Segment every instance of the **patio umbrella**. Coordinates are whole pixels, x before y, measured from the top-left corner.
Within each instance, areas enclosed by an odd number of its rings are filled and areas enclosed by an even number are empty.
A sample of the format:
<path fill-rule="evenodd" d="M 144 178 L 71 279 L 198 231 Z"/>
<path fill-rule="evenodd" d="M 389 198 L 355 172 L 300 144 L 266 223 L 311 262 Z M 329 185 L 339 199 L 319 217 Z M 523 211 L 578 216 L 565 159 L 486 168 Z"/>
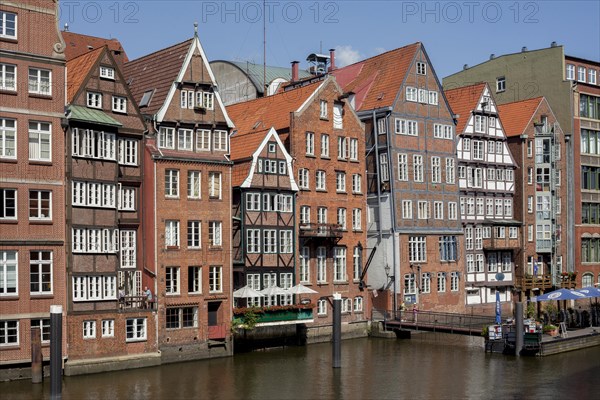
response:
<path fill-rule="evenodd" d="M 270 286 L 262 290 L 259 292 L 266 296 L 270 296 L 283 295 L 289 294 L 286 290 L 280 287 L 276 286 Z"/>
<path fill-rule="evenodd" d="M 500 295 L 498 290 L 496 290 L 496 297 L 495 312 L 496 312 L 495 316 L 495 320 L 496 324 L 501 324 L 502 320 L 501 319 L 501 308 Z"/>
<path fill-rule="evenodd" d="M 234 291 L 233 293 L 233 297 L 236 298 L 247 298 L 260 297 L 264 297 L 264 295 L 260 292 L 253 289 L 247 285 L 243 287 Z"/>
<path fill-rule="evenodd" d="M 298 284 L 286 290 L 287 294 L 313 294 L 318 293 L 318 292 L 301 284 Z"/>
<path fill-rule="evenodd" d="M 575 290 L 566 289 L 562 288 L 539 296 L 533 297 L 531 301 L 540 301 L 563 300 L 577 300 L 581 299 L 590 298 L 590 296 Z"/>
<path fill-rule="evenodd" d="M 600 297 L 600 289 L 593 287 L 587 287 L 580 289 L 576 289 L 576 291 L 582 293 L 588 297 L 590 298 L 599 297 Z"/>

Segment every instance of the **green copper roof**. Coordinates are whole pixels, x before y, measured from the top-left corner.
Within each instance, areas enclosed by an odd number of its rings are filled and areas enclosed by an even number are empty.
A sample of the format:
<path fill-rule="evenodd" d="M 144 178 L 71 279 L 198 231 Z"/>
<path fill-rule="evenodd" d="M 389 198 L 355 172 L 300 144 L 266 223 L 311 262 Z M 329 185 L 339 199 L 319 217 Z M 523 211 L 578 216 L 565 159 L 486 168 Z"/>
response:
<path fill-rule="evenodd" d="M 226 61 L 236 66 L 246 73 L 258 91 L 262 93 L 264 89 L 263 78 L 263 65 L 248 62 L 230 61 Z M 291 67 L 282 67 L 266 66 L 265 77 L 268 84 L 277 78 L 282 78 L 287 81 L 291 81 Z M 312 75 L 307 70 L 299 70 L 299 79 L 303 79 Z"/>
<path fill-rule="evenodd" d="M 80 121 L 89 122 L 102 125 L 108 125 L 120 127 L 122 126 L 122 124 L 102 111 L 98 110 L 91 109 L 81 106 L 71 105 L 68 109 L 67 119 L 71 120 L 75 120 Z"/>

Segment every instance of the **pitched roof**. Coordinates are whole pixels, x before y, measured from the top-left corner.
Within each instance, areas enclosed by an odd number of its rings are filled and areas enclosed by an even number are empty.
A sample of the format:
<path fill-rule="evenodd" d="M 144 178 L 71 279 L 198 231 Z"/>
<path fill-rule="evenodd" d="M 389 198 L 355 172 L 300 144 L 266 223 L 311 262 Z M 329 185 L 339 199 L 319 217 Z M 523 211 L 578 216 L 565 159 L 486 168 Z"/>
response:
<path fill-rule="evenodd" d="M 230 141 L 230 160 L 235 161 L 242 160 L 251 157 L 270 130 L 270 128 L 262 129 L 262 130 L 245 134 L 235 135 L 231 136 Z"/>
<path fill-rule="evenodd" d="M 525 131 L 533 116 L 540 104 L 544 100 L 544 96 L 530 99 L 498 105 L 498 112 L 507 137 L 512 137 L 521 135 Z"/>
<path fill-rule="evenodd" d="M 296 89 L 293 89 L 270 96 L 256 99 L 228 106 L 227 112 L 234 123 L 238 131 L 235 135 L 242 135 L 265 130 L 272 127 L 278 130 L 288 128 L 290 124 L 290 113 L 298 110 L 304 103 L 323 83 L 323 81 L 318 81 Z"/>
<path fill-rule="evenodd" d="M 468 121 L 472 111 L 476 109 L 477 103 L 481 97 L 486 86 L 486 82 L 482 82 L 471 85 L 444 91 L 445 95 L 452 111 L 457 117 L 457 122 L 456 133 L 459 134 L 463 132 Z"/>
<path fill-rule="evenodd" d="M 66 64 L 67 68 L 67 103 L 71 103 L 74 99 L 75 96 L 84 82 L 91 68 L 107 47 L 103 46 L 102 47 L 85 53 L 75 58 L 68 60 Z"/>
<path fill-rule="evenodd" d="M 124 75 L 128 81 L 129 87 L 135 100 L 139 103 L 143 96 L 144 92 L 154 90 L 151 100 L 147 107 L 140 109 L 143 114 L 154 114 L 159 110 L 165 101 L 169 91 L 173 83 L 176 79 L 182 67 L 189 49 L 194 39 L 192 38 L 180 43 L 166 48 L 131 61 L 125 64 L 123 68 Z"/>
<path fill-rule="evenodd" d="M 421 46 L 421 42 L 413 44 L 389 51 L 351 65 L 337 69 L 332 72 L 345 92 L 355 92 L 355 105 L 357 111 L 391 106 L 395 100 L 417 51 Z"/>
<path fill-rule="evenodd" d="M 117 39 L 108 39 L 85 35 L 73 32 L 63 31 L 61 33 L 66 44 L 65 55 L 67 61 L 75 58 L 94 49 L 95 49 L 105 46 L 112 52 L 116 62 L 120 65 L 129 61 L 126 53 L 119 40 Z"/>
<path fill-rule="evenodd" d="M 216 60 L 218 61 L 213 61 L 209 64 L 218 63 L 226 63 L 231 64 L 237 67 L 245 74 L 246 74 L 259 93 L 264 93 L 265 86 L 263 82 L 263 75 L 264 75 L 268 84 L 278 78 L 284 79 L 287 81 L 291 81 L 291 68 L 284 67 L 266 66 L 266 68 L 263 72 L 264 65 L 247 62 L 237 61 Z M 299 78 L 302 79 L 312 76 L 307 70 L 299 70 Z"/>

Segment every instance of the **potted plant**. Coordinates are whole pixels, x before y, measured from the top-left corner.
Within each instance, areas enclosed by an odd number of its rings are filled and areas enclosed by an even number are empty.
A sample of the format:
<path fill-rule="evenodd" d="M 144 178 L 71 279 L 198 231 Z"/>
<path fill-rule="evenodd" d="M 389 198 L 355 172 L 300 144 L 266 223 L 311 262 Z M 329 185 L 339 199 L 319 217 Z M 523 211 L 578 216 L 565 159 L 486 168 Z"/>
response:
<path fill-rule="evenodd" d="M 543 333 L 548 334 L 551 336 L 557 336 L 558 334 L 558 327 L 554 325 L 550 324 L 543 326 Z"/>

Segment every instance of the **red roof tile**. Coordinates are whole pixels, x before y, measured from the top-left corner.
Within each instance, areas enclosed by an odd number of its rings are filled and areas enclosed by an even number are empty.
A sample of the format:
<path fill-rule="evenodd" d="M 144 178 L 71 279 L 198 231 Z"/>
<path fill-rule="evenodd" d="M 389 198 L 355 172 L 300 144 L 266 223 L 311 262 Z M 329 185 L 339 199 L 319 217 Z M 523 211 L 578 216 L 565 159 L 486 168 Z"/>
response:
<path fill-rule="evenodd" d="M 227 107 L 227 112 L 235 125 L 237 129 L 236 135 L 243 135 L 255 132 L 263 131 L 272 127 L 278 130 L 290 127 L 290 113 L 297 111 L 300 107 L 315 91 L 324 81 L 319 81 L 299 88 L 290 90 L 270 96 L 232 105 Z"/>
<path fill-rule="evenodd" d="M 258 131 L 242 134 L 237 133 L 230 137 L 230 159 L 234 161 L 246 159 L 252 156 L 264 139 L 267 134 L 270 130 L 270 128 Z"/>
<path fill-rule="evenodd" d="M 173 83 L 176 79 L 183 66 L 185 58 L 194 39 L 189 39 L 183 42 L 147 55 L 129 62 L 124 65 L 123 70 L 125 76 L 128 81 L 130 89 L 136 102 L 140 102 L 144 93 L 151 90 L 155 91 L 148 106 L 140 110 L 145 114 L 154 114 L 161 108 Z"/>
<path fill-rule="evenodd" d="M 458 116 L 457 121 L 456 133 L 458 134 L 463 133 L 472 112 L 477 107 L 477 103 L 481 97 L 487 84 L 483 82 L 472 85 L 456 88 L 444 92 L 451 109 L 454 114 Z"/>
<path fill-rule="evenodd" d="M 96 62 L 98 58 L 102 55 L 106 48 L 105 45 L 99 48 L 88 52 L 67 61 L 67 103 L 71 103 L 88 74 L 91 68 Z"/>
<path fill-rule="evenodd" d="M 413 44 L 383 53 L 379 55 L 345 67 L 334 70 L 333 74 L 344 91 L 355 93 L 355 106 L 357 111 L 373 109 L 392 106 L 394 102 L 417 51 L 422 45 L 418 42 Z"/>
<path fill-rule="evenodd" d="M 118 39 L 108 39 L 85 35 L 66 31 L 61 32 L 66 45 L 65 54 L 67 61 L 77 57 L 92 50 L 106 46 L 112 53 L 115 60 L 119 66 L 129 61 L 125 51 Z"/>
<path fill-rule="evenodd" d="M 507 137 L 512 137 L 521 135 L 525 131 L 533 116 L 542 101 L 544 101 L 544 97 L 537 97 L 534 98 L 506 104 L 498 105 L 498 111 L 505 133 Z"/>

